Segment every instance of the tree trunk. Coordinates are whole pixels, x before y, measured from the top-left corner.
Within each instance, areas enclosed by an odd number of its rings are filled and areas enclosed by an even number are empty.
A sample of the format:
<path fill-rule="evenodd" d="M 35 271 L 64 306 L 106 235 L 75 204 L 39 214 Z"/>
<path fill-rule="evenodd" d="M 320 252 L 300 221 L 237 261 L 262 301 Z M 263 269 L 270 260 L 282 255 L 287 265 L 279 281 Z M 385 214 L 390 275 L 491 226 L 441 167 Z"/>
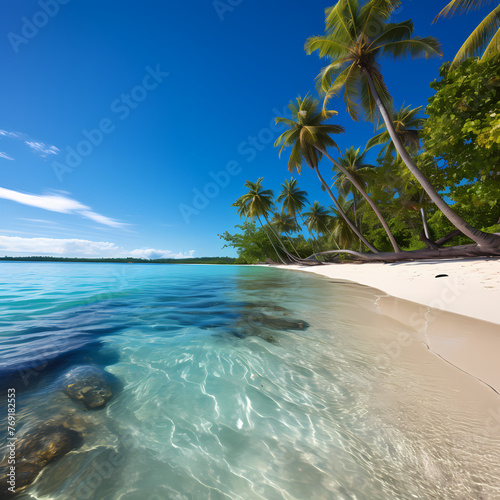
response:
<path fill-rule="evenodd" d="M 331 191 L 328 185 L 323 178 L 320 173 L 317 165 L 315 165 L 314 169 L 321 183 L 327 192 L 334 203 L 336 208 L 339 213 L 344 219 L 349 226 L 358 237 L 366 246 L 368 249 L 374 253 L 379 253 L 364 237 L 359 231 L 352 221 L 349 219 L 340 206 L 337 200 Z"/>
<path fill-rule="evenodd" d="M 354 218 L 354 222 L 357 227 L 359 227 L 357 221 L 357 215 L 356 202 L 356 198 L 355 193 L 352 193 L 353 197 L 353 206 Z"/>
<path fill-rule="evenodd" d="M 424 232 L 426 238 L 430 240 L 430 234 L 429 230 L 425 216 L 425 212 L 424 212 L 423 208 L 420 208 L 420 211 L 422 219 Z"/>
<path fill-rule="evenodd" d="M 300 217 L 302 221 L 303 225 L 307 227 L 307 226 L 301 213 L 299 212 Z M 311 239 L 311 244 L 313 252 L 314 254 L 314 236 L 312 240 Z M 295 215 L 295 217 L 297 223 L 297 219 Z"/>
<path fill-rule="evenodd" d="M 281 240 L 281 239 L 274 229 L 270 223 L 266 213 L 261 214 L 263 215 L 265 219 L 267 224 L 277 239 L 286 256 L 293 262 L 298 262 L 300 261 L 300 257 L 296 257 L 291 254 L 286 248 Z"/>
<path fill-rule="evenodd" d="M 424 230 L 422 230 L 419 236 L 420 240 L 425 243 L 428 248 L 434 250 L 440 249 L 439 248 L 439 246 L 434 242 L 429 239 L 426 234 Z"/>
<path fill-rule="evenodd" d="M 368 83 L 378 109 L 384 121 L 393 143 L 402 160 L 433 202 L 451 223 L 465 235 L 474 241 L 480 246 L 489 249 L 496 250 L 500 249 L 500 238 L 496 235 L 483 232 L 471 226 L 454 211 L 440 196 L 426 177 L 415 164 L 403 145 L 395 130 L 390 116 L 378 94 L 370 74 L 366 68 L 362 68 Z"/>
<path fill-rule="evenodd" d="M 430 249 L 426 249 L 407 251 L 402 251 L 397 254 L 393 252 L 381 252 L 377 254 L 372 254 L 362 253 L 350 250 L 334 250 L 318 253 L 314 255 L 321 255 L 345 253 L 358 257 L 366 262 L 393 262 L 414 260 L 437 259 L 446 259 L 454 257 L 500 256 L 500 249 L 496 249 L 490 250 L 475 244 L 442 248 L 436 250 Z"/>
<path fill-rule="evenodd" d="M 286 263 L 282 258 L 276 248 L 265 228 L 260 219 L 260 217 L 257 217 L 261 226 L 269 240 L 279 260 L 284 264 L 286 264 Z"/>
<path fill-rule="evenodd" d="M 292 241 L 292 240 L 287 232 L 285 232 L 285 234 L 288 240 L 296 255 L 300 258 L 300 257 Z"/>
<path fill-rule="evenodd" d="M 346 176 L 353 185 L 366 200 L 377 216 L 385 230 L 396 253 L 401 252 L 398 245 L 387 223 L 375 204 L 361 186 L 351 174 L 339 163 L 329 156 L 326 150 L 316 147 L 316 149 L 325 155 L 334 165 L 337 168 Z"/>
<path fill-rule="evenodd" d="M 438 247 L 443 245 L 445 243 L 462 233 L 458 230 L 454 230 L 447 235 L 435 241 L 435 243 Z"/>

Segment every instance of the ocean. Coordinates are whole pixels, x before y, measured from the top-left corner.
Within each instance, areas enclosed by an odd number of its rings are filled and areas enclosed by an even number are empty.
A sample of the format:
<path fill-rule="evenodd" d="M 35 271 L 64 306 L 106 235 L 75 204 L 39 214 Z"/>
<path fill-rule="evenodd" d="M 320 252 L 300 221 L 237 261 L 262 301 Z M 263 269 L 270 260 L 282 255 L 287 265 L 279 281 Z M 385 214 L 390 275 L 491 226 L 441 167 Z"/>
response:
<path fill-rule="evenodd" d="M 106 500 L 333 499 L 500 499 L 500 437 L 494 423 L 500 407 L 497 393 L 427 350 L 425 339 L 410 326 L 385 316 L 378 305 L 381 292 L 365 286 L 273 268 L 242 266 L 2 262 L 0 266 L 0 373 L 1 377 L 0 440 L 2 454 L 8 453 L 7 402 L 9 388 L 16 392 L 15 432 L 21 443 L 24 433 L 54 419 L 81 434 L 82 440 L 77 447 L 45 466 L 36 477 L 16 498 L 45 500 L 86 499 Z M 81 366 L 94 366 L 111 374 L 113 395 L 104 407 L 89 409 L 62 390 L 65 374 Z M 16 456 L 20 469 L 23 457 Z"/>

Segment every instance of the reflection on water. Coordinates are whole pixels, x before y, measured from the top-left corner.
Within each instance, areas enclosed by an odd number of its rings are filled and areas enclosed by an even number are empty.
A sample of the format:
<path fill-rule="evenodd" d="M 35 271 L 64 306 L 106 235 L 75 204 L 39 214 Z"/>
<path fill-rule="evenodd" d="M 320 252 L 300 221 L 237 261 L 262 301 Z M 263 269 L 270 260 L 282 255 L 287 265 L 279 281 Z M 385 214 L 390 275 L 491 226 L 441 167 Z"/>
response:
<path fill-rule="evenodd" d="M 376 304 L 377 292 L 369 288 L 275 269 L 203 266 L 2 263 L 0 302 L 2 334 L 0 343 L 2 387 L 16 386 L 19 434 L 53 419 L 83 436 L 83 442 L 53 462 L 16 498 L 35 499 L 161 500 L 166 499 L 461 499 L 500 498 L 500 422 L 494 419 L 500 409 L 500 401 L 492 390 L 429 353 L 417 332 L 381 314 Z M 65 374 L 81 365 L 93 365 L 117 378 L 121 384 L 102 408 L 87 409 L 78 396 L 72 399 L 64 389 Z M 2 394 L 0 413 L 6 414 L 6 394 Z M 88 382 L 75 386 L 81 392 L 87 390 Z M 0 429 L 1 443 L 6 441 L 5 428 Z M 394 340 L 405 338 L 395 352 Z M 94 379 L 92 390 L 101 390 Z"/>

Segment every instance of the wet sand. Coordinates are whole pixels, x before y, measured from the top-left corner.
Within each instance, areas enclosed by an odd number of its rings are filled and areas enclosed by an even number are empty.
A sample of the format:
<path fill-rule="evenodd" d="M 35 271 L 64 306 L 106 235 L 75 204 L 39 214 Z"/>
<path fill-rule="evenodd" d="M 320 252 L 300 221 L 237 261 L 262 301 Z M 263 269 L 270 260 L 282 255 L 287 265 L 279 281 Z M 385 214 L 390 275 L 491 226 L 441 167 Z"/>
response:
<path fill-rule="evenodd" d="M 388 264 L 377 263 L 357 264 L 337 264 L 311 267 L 301 266 L 279 266 L 280 268 L 315 273 L 329 278 L 351 281 L 381 290 L 377 303 L 383 314 L 393 318 L 408 326 L 418 333 L 422 342 L 434 353 L 461 370 L 483 382 L 500 394 L 500 364 L 497 359 L 500 348 L 500 259 L 453 259 L 455 260 L 415 262 Z M 404 345 L 405 339 L 394 339 L 391 344 L 392 352 L 397 353 Z"/>

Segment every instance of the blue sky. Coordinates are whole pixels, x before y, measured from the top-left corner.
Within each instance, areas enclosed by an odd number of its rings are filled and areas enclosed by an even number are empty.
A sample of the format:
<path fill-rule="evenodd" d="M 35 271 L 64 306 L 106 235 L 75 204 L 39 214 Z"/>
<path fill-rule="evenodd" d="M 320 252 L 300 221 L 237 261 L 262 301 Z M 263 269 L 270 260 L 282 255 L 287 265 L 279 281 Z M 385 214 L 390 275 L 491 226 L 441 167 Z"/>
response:
<path fill-rule="evenodd" d="M 0 19 L 0 53 L 3 67 L 0 87 L 0 255 L 134 256 L 148 257 L 236 255 L 216 236 L 240 222 L 231 204 L 245 191 L 243 183 L 263 176 L 265 186 L 278 192 L 287 174 L 285 157 L 280 158 L 272 145 L 279 132 L 272 126 L 274 116 L 283 114 L 289 100 L 314 90 L 314 79 L 324 63 L 315 55 L 307 56 L 302 48 L 307 37 L 323 33 L 326 1 L 276 0 L 261 3 L 248 0 L 196 0 L 189 2 L 158 0 L 24 0 L 3 0 Z M 443 61 L 451 59 L 485 11 L 430 23 L 446 1 L 410 0 L 394 15 L 395 20 L 414 19 L 416 36 L 437 35 L 443 45 L 444 59 L 391 62 L 383 63 L 384 76 L 397 104 L 425 105 L 432 92 L 429 86 Z M 332 101 L 332 107 L 340 112 L 334 121 L 346 127 L 346 134 L 337 138 L 340 148 L 363 147 L 373 132 L 373 124 L 351 122 L 340 101 Z M 330 204 L 313 173 L 305 168 L 299 182 L 313 201 Z"/>

